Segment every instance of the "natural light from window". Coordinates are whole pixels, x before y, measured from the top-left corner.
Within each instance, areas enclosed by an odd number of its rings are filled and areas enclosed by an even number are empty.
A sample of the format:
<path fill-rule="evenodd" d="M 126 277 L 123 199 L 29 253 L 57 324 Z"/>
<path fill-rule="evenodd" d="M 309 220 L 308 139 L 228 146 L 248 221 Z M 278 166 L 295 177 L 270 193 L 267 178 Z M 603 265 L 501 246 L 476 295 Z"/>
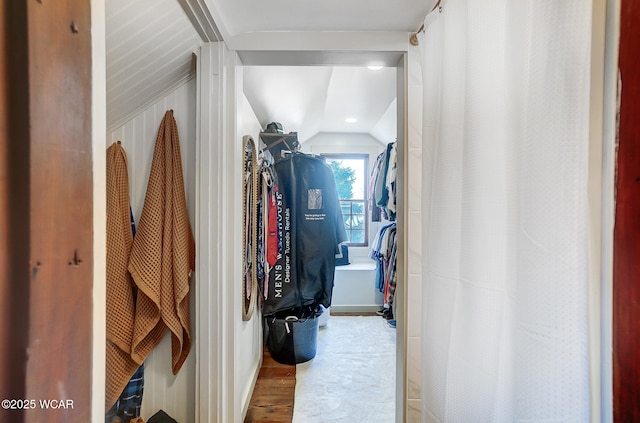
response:
<path fill-rule="evenodd" d="M 368 213 L 366 205 L 367 197 L 367 181 L 368 155 L 347 154 L 349 155 L 325 155 L 327 162 L 331 167 L 334 172 L 340 200 L 342 213 L 348 238 L 348 244 L 352 246 L 368 246 Z"/>

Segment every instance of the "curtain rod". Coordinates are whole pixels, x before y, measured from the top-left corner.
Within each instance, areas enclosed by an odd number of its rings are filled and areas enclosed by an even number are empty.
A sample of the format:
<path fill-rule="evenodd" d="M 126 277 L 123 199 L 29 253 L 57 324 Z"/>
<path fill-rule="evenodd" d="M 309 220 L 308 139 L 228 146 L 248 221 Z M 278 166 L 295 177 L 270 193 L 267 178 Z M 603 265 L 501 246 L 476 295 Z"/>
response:
<path fill-rule="evenodd" d="M 419 45 L 419 41 L 417 37 L 417 36 L 424 28 L 424 23 L 423 23 L 416 32 L 411 35 L 410 38 L 410 44 L 415 46 Z M 440 6 L 441 0 L 437 0 L 435 4 L 429 13 L 433 12 L 437 8 L 439 8 L 440 13 L 442 9 L 442 7 Z"/>

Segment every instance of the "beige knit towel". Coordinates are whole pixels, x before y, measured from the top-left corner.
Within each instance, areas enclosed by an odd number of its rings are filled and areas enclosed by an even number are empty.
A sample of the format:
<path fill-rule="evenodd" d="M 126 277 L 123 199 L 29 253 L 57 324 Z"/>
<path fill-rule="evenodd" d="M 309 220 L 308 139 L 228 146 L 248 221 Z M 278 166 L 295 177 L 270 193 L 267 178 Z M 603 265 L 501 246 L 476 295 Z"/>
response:
<path fill-rule="evenodd" d="M 172 334 L 172 370 L 174 374 L 178 372 L 187 356 L 191 347 L 190 326 L 189 281 L 191 271 L 195 269 L 195 244 L 187 213 L 178 134 L 173 112 L 169 110 L 165 114 L 158 132 L 144 204 L 138 224 L 128 267 L 139 290 L 136 305 L 134 334 L 131 356 L 140 365 L 155 347 L 159 344 L 168 328 Z"/>
<path fill-rule="evenodd" d="M 129 192 L 126 154 L 121 145 L 113 143 L 107 150 L 107 246 L 106 268 L 107 272 L 106 285 L 106 384 L 105 409 L 108 410 L 115 402 L 139 366 L 130 355 L 134 324 L 134 308 L 133 281 L 127 268 L 132 244 L 132 230 L 130 216 Z"/>

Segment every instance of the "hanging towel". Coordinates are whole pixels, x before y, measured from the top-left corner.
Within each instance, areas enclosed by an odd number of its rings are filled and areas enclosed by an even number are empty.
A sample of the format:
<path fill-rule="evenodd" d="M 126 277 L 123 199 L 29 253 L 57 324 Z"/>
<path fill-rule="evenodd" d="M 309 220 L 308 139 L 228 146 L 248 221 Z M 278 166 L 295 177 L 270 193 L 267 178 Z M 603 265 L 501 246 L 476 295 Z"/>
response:
<path fill-rule="evenodd" d="M 190 325 L 189 282 L 190 274 L 195 268 L 195 244 L 187 213 L 178 134 L 173 112 L 169 110 L 165 114 L 158 132 L 144 204 L 132 248 L 129 269 L 138 288 L 135 316 L 135 324 L 131 356 L 139 365 L 161 341 L 168 328 L 171 332 L 172 346 L 172 372 L 177 374 L 188 354 L 191 346 Z"/>
<path fill-rule="evenodd" d="M 108 410 L 115 402 L 139 366 L 130 356 L 134 325 L 134 307 L 133 282 L 127 269 L 132 245 L 132 228 L 130 220 L 129 195 L 126 153 L 120 144 L 113 143 L 107 150 L 107 215 L 106 300 L 106 380 L 105 409 Z"/>

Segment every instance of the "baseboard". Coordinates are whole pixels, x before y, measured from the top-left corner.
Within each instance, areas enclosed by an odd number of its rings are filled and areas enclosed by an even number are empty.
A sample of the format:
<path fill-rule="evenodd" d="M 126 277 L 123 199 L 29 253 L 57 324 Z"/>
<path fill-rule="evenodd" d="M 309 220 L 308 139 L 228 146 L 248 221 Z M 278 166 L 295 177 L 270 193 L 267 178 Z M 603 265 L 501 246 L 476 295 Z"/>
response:
<path fill-rule="evenodd" d="M 253 376 L 251 386 L 249 390 L 249 393 L 242 408 L 242 422 L 246 419 L 247 412 L 250 405 L 254 390 L 256 386 L 257 382 L 262 366 L 263 361 L 264 353 L 261 353 L 258 364 L 256 368 L 255 374 Z M 264 350 L 264 345 L 263 348 Z"/>
<path fill-rule="evenodd" d="M 374 313 L 380 309 L 382 305 L 377 305 L 332 305 L 330 309 L 331 314 L 336 313 Z"/>

